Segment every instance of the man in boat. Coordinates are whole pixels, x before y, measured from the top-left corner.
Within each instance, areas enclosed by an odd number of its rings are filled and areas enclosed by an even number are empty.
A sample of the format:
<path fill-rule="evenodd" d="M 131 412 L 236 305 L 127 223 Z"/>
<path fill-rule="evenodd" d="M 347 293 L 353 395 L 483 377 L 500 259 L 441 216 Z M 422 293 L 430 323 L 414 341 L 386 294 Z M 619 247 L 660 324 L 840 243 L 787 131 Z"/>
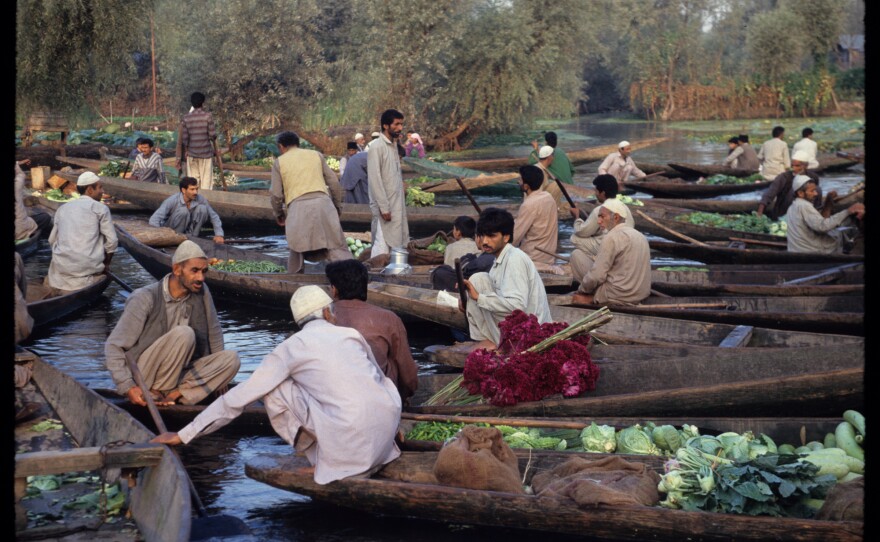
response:
<path fill-rule="evenodd" d="M 355 329 L 337 326 L 331 299 L 318 285 L 307 285 L 295 290 L 290 303 L 294 320 L 301 330 L 284 341 L 263 359 L 260 365 L 248 379 L 218 398 L 191 422 L 177 433 L 162 433 L 151 442 L 174 445 L 190 443 L 193 439 L 221 428 L 237 417 L 251 403 L 262 399 L 274 430 L 300 454 L 304 454 L 314 467 L 314 482 L 324 484 L 352 476 L 366 477 L 401 454 L 394 440 L 397 433 L 401 410 L 400 396 L 392 381 L 383 375 L 367 342 Z"/>
<path fill-rule="evenodd" d="M 354 137 L 354 142 L 356 143 L 358 152 L 362 152 L 366 150 L 366 142 L 363 133 L 356 133 Z"/>
<path fill-rule="evenodd" d="M 762 168 L 761 172 L 765 180 L 769 181 L 774 180 L 777 176 L 791 168 L 791 161 L 788 146 L 784 140 L 784 127 L 780 126 L 775 126 L 772 131 L 772 138 L 763 143 L 757 155 L 762 164 Z"/>
<path fill-rule="evenodd" d="M 162 158 L 160 154 L 154 152 L 154 141 L 149 138 L 143 137 L 137 139 L 136 146 L 138 152 L 135 158 L 134 168 L 129 176 L 141 181 L 163 184 L 168 184 L 166 178 Z"/>
<path fill-rule="evenodd" d="M 812 138 L 814 132 L 812 128 L 807 127 L 802 130 L 802 139 L 794 144 L 791 151 L 793 155 L 799 151 L 805 151 L 809 157 L 807 165 L 807 169 L 815 169 L 819 167 L 819 164 L 817 160 L 818 149 L 818 145 Z"/>
<path fill-rule="evenodd" d="M 603 161 L 598 168 L 598 174 L 609 174 L 615 177 L 619 185 L 619 189 L 623 189 L 625 183 L 632 176 L 639 178 L 647 176 L 644 172 L 638 168 L 631 157 L 632 148 L 630 142 L 626 141 L 621 141 L 618 145 L 618 151 L 610 153 Z"/>
<path fill-rule="evenodd" d="M 470 337 L 479 342 L 478 347 L 497 348 L 500 337 L 499 322 L 516 309 L 535 315 L 540 323 L 552 321 L 547 295 L 541 278 L 533 262 L 523 251 L 513 246 L 514 218 L 508 210 L 490 207 L 481 212 L 477 225 L 477 233 L 483 251 L 494 255 L 495 261 L 488 273 L 482 272 L 476 273 L 464 281 L 469 297 L 466 309 L 460 305 L 460 309 L 467 313 Z"/>
<path fill-rule="evenodd" d="M 573 184 L 574 167 L 564 150 L 557 146 L 558 142 L 557 133 L 550 131 L 545 133 L 545 143 L 553 149 L 553 158 L 552 162 L 548 168 L 556 178 L 568 184 Z M 528 164 L 533 165 L 539 163 L 539 146 L 537 140 L 533 140 L 532 145 L 534 150 L 529 154 Z"/>
<path fill-rule="evenodd" d="M 740 134 L 738 137 L 739 143 L 739 147 L 742 151 L 738 159 L 738 168 L 745 169 L 752 171 L 758 171 L 760 168 L 760 161 L 757 156 L 756 152 L 749 142 L 749 136 L 746 134 Z"/>
<path fill-rule="evenodd" d="M 533 165 L 527 165 L 520 168 L 520 188 L 524 194 L 524 200 L 520 207 L 516 218 L 511 242 L 515 247 L 519 248 L 531 259 L 538 271 L 550 272 L 556 274 L 563 274 L 562 268 L 556 264 L 555 254 L 558 242 L 558 224 L 557 203 L 550 193 L 541 189 L 544 179 L 543 170 Z"/>
<path fill-rule="evenodd" d="M 819 177 L 815 172 L 807 171 L 809 157 L 806 152 L 799 151 L 791 158 L 791 170 L 779 174 L 764 192 L 758 205 L 757 216 L 762 216 L 765 212 L 771 220 L 777 220 L 786 214 L 795 197 L 795 193 L 792 187 L 794 177 L 798 175 L 806 175 L 815 181 L 817 190 L 813 204 L 821 210 L 824 217 L 830 216 L 831 209 L 836 192 L 829 193 L 823 208 L 821 188 L 819 186 Z"/>
<path fill-rule="evenodd" d="M 212 114 L 204 109 L 205 95 L 200 92 L 194 92 L 191 96 L 192 109 L 182 119 L 180 123 L 176 153 L 177 158 L 176 167 L 180 171 L 182 164 L 182 159 L 186 159 L 186 174 L 199 180 L 200 188 L 204 190 L 213 190 L 213 157 L 216 156 L 219 164 L 221 160 L 219 149 L 216 145 L 216 129 Z"/>
<path fill-rule="evenodd" d="M 205 197 L 199 194 L 199 181 L 192 177 L 181 177 L 179 184 L 179 193 L 168 197 L 149 219 L 149 225 L 156 227 L 170 227 L 180 234 L 199 236 L 201 229 L 206 222 L 210 219 L 214 232 L 213 242 L 224 244 L 224 233 L 220 217 L 213 209 Z"/>
<path fill-rule="evenodd" d="M 838 227 L 854 225 L 853 216 L 860 220 L 864 217 L 865 207 L 863 203 L 854 203 L 844 210 L 826 217 L 821 214 L 812 203 L 817 189 L 815 181 L 807 175 L 799 175 L 794 178 L 793 187 L 796 196 L 788 211 L 787 218 L 788 227 L 787 236 L 787 250 L 794 252 L 801 252 L 831 254 L 842 253 L 851 248 L 853 240 L 845 235 L 844 230 Z"/>
<path fill-rule="evenodd" d="M 345 172 L 341 174 L 340 183 L 344 191 L 343 203 L 369 204 L 368 177 L 367 163 L 368 155 L 367 151 L 359 151 L 349 157 L 346 165 Z"/>
<path fill-rule="evenodd" d="M 457 279 L 455 268 L 455 259 L 459 260 L 464 278 L 468 278 L 473 274 L 479 272 L 489 272 L 494 262 L 494 256 L 490 253 L 483 253 L 475 241 L 476 221 L 471 217 L 463 215 L 455 219 L 452 230 L 454 241 L 447 246 L 444 252 L 444 264 L 432 269 L 430 275 L 433 289 L 438 290 L 456 291 Z M 453 330 L 454 335 L 460 330 Z"/>
<path fill-rule="evenodd" d="M 53 227 L 49 237 L 49 244 L 52 249 L 52 256 L 45 283 L 55 292 L 79 290 L 103 279 L 118 245 L 118 241 L 110 211 L 101 201 L 103 194 L 102 184 L 98 175 L 92 172 L 85 172 L 78 177 L 76 188 L 81 197 L 67 202 L 56 211 Z"/>
<path fill-rule="evenodd" d="M 742 150 L 739 145 L 739 141 L 738 137 L 731 137 L 728 141 L 728 148 L 729 146 L 728 154 L 722 162 L 723 166 L 734 169 L 739 169 L 739 158 L 742 154 Z"/>
<path fill-rule="evenodd" d="M 237 352 L 224 349 L 223 334 L 211 294 L 203 280 L 209 266 L 206 255 L 196 243 L 186 240 L 179 245 L 172 258 L 172 271 L 157 282 L 134 291 L 126 301 L 124 311 L 105 344 L 105 362 L 119 394 L 127 396 L 133 404 L 145 406 L 144 392 L 150 392 L 157 403 L 194 405 L 215 392 L 222 393 L 238 371 L 240 362 Z M 149 390 L 142 390 L 134 381 L 128 362 L 136 363 Z"/>
<path fill-rule="evenodd" d="M 26 175 L 20 166 L 20 162 L 16 162 L 15 167 L 14 188 L 15 210 L 15 241 L 20 241 L 28 238 L 38 230 L 42 230 L 50 228 L 52 224 L 52 217 L 47 213 L 40 211 L 30 214 L 24 203 L 24 195 Z M 30 159 L 22 160 L 21 164 L 26 165 L 30 163 Z"/>
<path fill-rule="evenodd" d="M 315 257 L 331 261 L 351 258 L 352 254 L 348 248 L 339 218 L 341 213 L 342 191 L 335 173 L 330 169 L 321 153 L 299 147 L 300 139 L 294 132 L 284 131 L 275 138 L 280 154 L 273 162 L 271 173 L 270 199 L 277 223 L 284 227 L 289 250 L 288 273 L 300 273 L 303 269 L 304 253 L 315 253 Z"/>
<path fill-rule="evenodd" d="M 344 172 L 350 158 L 359 151 L 356 143 L 350 140 L 347 144 L 346 153 L 340 158 L 339 163 L 339 173 L 340 179 Z"/>
<path fill-rule="evenodd" d="M 537 154 L 538 161 L 533 165 L 540 169 L 543 175 L 543 181 L 540 189 L 547 192 L 552 196 L 557 207 L 558 215 L 567 216 L 568 203 L 563 198 L 561 190 L 557 184 L 553 166 L 556 156 L 557 150 L 547 144 L 538 149 Z"/>
<path fill-rule="evenodd" d="M 573 233 L 570 239 L 575 248 L 571 254 L 571 265 L 573 276 L 579 278 L 586 274 L 594 259 L 598 256 L 599 249 L 606 234 L 605 230 L 600 226 L 598 218 L 601 206 L 607 199 L 616 199 L 618 191 L 617 179 L 610 175 L 605 174 L 596 176 L 592 183 L 595 188 L 598 203 L 585 220 L 580 217 L 580 210 L 576 207 L 572 207 L 570 212 L 575 219 L 573 227 Z M 625 224 L 634 229 L 635 221 L 628 207 L 624 204 L 625 218 Z"/>
<path fill-rule="evenodd" d="M 369 273 L 364 264 L 353 259 L 329 263 L 324 271 L 330 283 L 337 325 L 356 329 L 366 340 L 380 369 L 395 385 L 404 404 L 408 403 L 409 399 L 418 388 L 418 369 L 410 351 L 406 329 L 402 321 L 394 312 L 367 303 Z"/>
<path fill-rule="evenodd" d="M 580 280 L 580 285 L 573 297 L 574 303 L 597 304 L 638 304 L 650 295 L 651 281 L 650 246 L 644 235 L 625 223 L 626 205 L 615 198 L 605 200 L 600 209 L 598 217 L 600 225 L 607 233 L 601 244 L 598 254 L 595 258 L 586 257 L 587 271 L 582 275 L 576 274 L 575 278 Z"/>
<path fill-rule="evenodd" d="M 389 253 L 391 248 L 405 247 L 409 240 L 409 231 L 406 212 L 405 197 L 405 188 L 403 182 L 397 140 L 403 129 L 403 114 L 394 109 L 388 109 L 381 114 L 380 121 L 383 133 L 369 144 L 367 166 L 369 183 L 368 187 L 372 220 L 371 230 L 373 242 L 371 253 L 372 257 Z"/>

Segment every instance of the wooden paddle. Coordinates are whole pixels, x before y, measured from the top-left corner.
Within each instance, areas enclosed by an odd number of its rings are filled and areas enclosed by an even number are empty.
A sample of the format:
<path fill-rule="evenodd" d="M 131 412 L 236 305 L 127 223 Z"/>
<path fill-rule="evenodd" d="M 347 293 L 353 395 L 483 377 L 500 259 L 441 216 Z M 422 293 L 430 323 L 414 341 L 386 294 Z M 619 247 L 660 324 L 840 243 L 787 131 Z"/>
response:
<path fill-rule="evenodd" d="M 212 140 L 212 142 L 219 169 L 222 186 L 224 191 L 228 191 L 227 182 L 226 184 L 222 160 L 220 150 L 216 138 Z"/>
<path fill-rule="evenodd" d="M 454 268 L 455 268 L 457 284 L 462 307 L 466 310 L 467 306 L 468 296 L 468 290 L 464 282 L 464 278 L 461 263 L 459 258 L 455 258 L 454 263 Z"/>
<path fill-rule="evenodd" d="M 131 293 L 134 289 L 115 274 L 107 269 L 106 272 L 110 278 L 122 287 L 127 293 Z M 125 297 L 129 297 L 126 294 Z"/>
<path fill-rule="evenodd" d="M 551 178 L 556 182 L 559 187 L 561 192 L 569 204 L 571 208 L 577 208 L 573 200 L 565 187 L 563 182 L 556 177 L 551 174 Z M 588 217 L 587 213 L 583 210 L 579 208 L 579 217 L 585 221 Z"/>
<path fill-rule="evenodd" d="M 698 245 L 703 247 L 708 246 L 702 242 L 680 233 L 668 227 L 661 224 L 638 209 L 634 209 L 635 213 L 658 227 L 671 234 L 690 243 Z"/>
<path fill-rule="evenodd" d="M 848 197 L 858 193 L 864 191 L 865 187 L 863 186 L 859 188 L 850 192 L 850 193 L 840 196 L 835 197 L 833 200 L 834 204 Z"/>
<path fill-rule="evenodd" d="M 847 269 L 851 269 L 863 265 L 860 263 L 853 263 L 832 267 L 818 273 L 782 282 L 781 285 L 804 285 L 823 284 L 838 280 L 843 276 L 843 272 Z"/>
<path fill-rule="evenodd" d="M 478 215 L 481 214 L 481 209 L 477 203 L 468 189 L 463 182 L 460 177 L 456 176 L 455 178 L 459 186 L 475 209 Z"/>

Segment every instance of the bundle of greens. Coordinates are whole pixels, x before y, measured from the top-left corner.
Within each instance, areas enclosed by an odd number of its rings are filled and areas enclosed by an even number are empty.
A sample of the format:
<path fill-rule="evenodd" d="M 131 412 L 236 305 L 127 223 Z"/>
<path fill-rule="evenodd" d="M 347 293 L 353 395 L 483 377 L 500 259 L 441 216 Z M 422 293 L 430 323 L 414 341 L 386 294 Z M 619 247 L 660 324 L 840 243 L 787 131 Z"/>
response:
<path fill-rule="evenodd" d="M 407 187 L 405 195 L 405 206 L 422 207 L 433 206 L 435 203 L 435 194 L 431 192 L 426 192 L 417 187 Z"/>
<path fill-rule="evenodd" d="M 742 177 L 730 176 L 722 174 L 716 174 L 705 179 L 699 184 L 716 185 L 730 185 L 753 184 L 764 180 L 760 173 L 756 173 L 746 177 Z"/>
<path fill-rule="evenodd" d="M 48 200 L 56 202 L 65 202 L 69 201 L 73 199 L 78 199 L 81 195 L 77 192 L 71 192 L 70 194 L 66 194 L 60 189 L 51 189 L 45 192 L 45 196 Z"/>
<path fill-rule="evenodd" d="M 270 261 L 238 261 L 233 259 L 225 260 L 220 260 L 213 258 L 208 262 L 212 269 L 228 272 L 241 273 L 282 273 L 286 272 L 286 268 Z"/>
<path fill-rule="evenodd" d="M 124 173 L 122 172 L 130 172 L 133 164 L 129 161 L 125 159 L 119 159 L 115 160 L 112 160 L 102 166 L 98 173 L 99 176 L 118 177 Z"/>
<path fill-rule="evenodd" d="M 445 252 L 447 245 L 446 240 L 442 236 L 438 235 L 426 248 L 426 250 L 430 250 L 442 253 L 446 253 Z"/>
<path fill-rule="evenodd" d="M 759 217 L 754 211 L 749 214 L 723 214 L 707 212 L 696 211 L 676 216 L 676 220 L 696 225 L 730 229 L 743 232 L 769 234 L 785 236 L 787 231 L 787 224 L 783 221 L 775 222 L 765 215 Z"/>

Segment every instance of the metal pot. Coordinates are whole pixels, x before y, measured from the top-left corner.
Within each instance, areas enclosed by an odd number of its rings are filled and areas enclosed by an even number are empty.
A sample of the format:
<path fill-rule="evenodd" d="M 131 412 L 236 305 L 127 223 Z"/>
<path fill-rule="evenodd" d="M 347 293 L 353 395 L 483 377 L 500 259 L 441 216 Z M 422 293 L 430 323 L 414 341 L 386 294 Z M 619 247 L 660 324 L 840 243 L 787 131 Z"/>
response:
<path fill-rule="evenodd" d="M 408 259 L 408 251 L 404 248 L 395 247 L 391 249 L 390 256 L 390 263 L 382 270 L 381 274 L 387 275 L 408 274 L 412 273 L 412 267 L 407 263 Z"/>

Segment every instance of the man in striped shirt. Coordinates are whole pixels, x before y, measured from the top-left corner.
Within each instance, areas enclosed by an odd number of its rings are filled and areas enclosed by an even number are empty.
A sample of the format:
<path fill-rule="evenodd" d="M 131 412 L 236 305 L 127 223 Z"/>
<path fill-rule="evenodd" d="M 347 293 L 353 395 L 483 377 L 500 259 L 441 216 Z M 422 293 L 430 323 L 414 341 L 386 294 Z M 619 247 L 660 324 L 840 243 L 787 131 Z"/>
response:
<path fill-rule="evenodd" d="M 163 184 L 167 184 L 161 155 L 154 151 L 154 143 L 152 139 L 148 138 L 138 138 L 137 143 L 137 147 L 138 153 L 135 158 L 135 164 L 131 176 L 141 181 L 157 183 Z"/>
<path fill-rule="evenodd" d="M 199 180 L 201 190 L 211 190 L 213 186 L 213 167 L 212 158 L 216 154 L 220 164 L 219 149 L 215 151 L 216 129 L 212 115 L 203 109 L 205 95 L 200 92 L 194 92 L 191 97 L 192 110 L 182 118 L 178 135 L 177 152 L 177 169 L 181 170 L 181 161 L 185 156 L 187 168 L 186 174 Z"/>

